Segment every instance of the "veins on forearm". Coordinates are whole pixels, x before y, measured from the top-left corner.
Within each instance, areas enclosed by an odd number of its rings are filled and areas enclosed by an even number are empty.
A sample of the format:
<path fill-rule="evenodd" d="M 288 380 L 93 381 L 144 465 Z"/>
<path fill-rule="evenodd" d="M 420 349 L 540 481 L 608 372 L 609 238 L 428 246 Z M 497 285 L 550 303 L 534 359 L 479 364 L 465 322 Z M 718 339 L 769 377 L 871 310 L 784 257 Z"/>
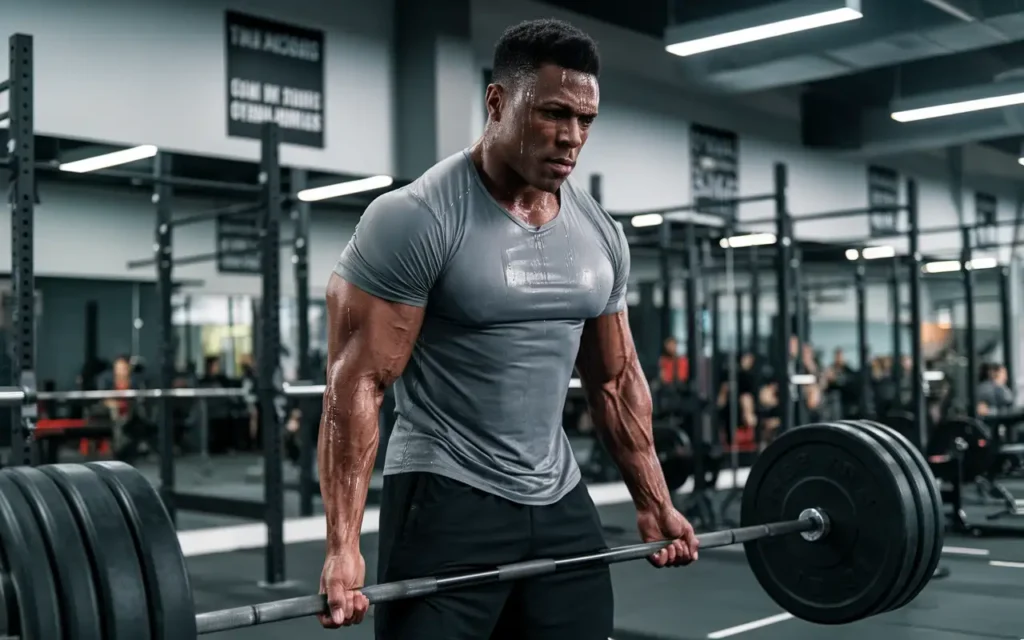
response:
<path fill-rule="evenodd" d="M 594 420 L 603 441 L 622 473 L 638 508 L 656 508 L 670 500 L 654 445 L 651 420 L 652 406 L 649 389 L 637 363 L 623 365 L 617 375 L 592 390 L 590 402 Z"/>

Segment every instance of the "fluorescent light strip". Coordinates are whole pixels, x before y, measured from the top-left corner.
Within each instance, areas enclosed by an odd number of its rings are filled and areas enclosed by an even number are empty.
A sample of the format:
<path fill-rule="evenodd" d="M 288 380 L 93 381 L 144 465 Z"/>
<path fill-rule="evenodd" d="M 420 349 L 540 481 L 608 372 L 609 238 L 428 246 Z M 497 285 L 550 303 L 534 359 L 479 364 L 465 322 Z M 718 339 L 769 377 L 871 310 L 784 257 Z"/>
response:
<path fill-rule="evenodd" d="M 922 269 L 927 273 L 947 273 L 960 271 L 961 267 L 960 261 L 954 260 L 949 260 L 945 261 L 941 261 L 926 263 Z M 986 258 L 977 258 L 968 262 L 968 270 L 974 270 L 990 269 L 998 266 L 998 261 L 994 258 L 988 257 Z"/>
<path fill-rule="evenodd" d="M 666 46 L 666 52 L 683 57 L 794 33 L 859 19 L 863 16 L 860 12 L 848 7 L 837 9 L 743 29 L 684 42 L 674 43 Z"/>
<path fill-rule="evenodd" d="M 927 382 L 936 382 L 941 381 L 945 379 L 945 374 L 943 371 L 935 370 L 927 370 L 923 372 L 923 379 Z"/>
<path fill-rule="evenodd" d="M 59 165 L 61 171 L 76 173 L 84 173 L 99 170 L 133 162 L 144 159 L 154 157 L 159 149 L 153 145 L 142 145 L 132 148 Z"/>
<path fill-rule="evenodd" d="M 724 238 L 720 240 L 720 247 L 725 248 L 729 247 L 736 248 L 741 248 L 755 246 L 770 245 L 776 243 L 776 235 L 769 233 L 754 233 Z"/>
<path fill-rule="evenodd" d="M 393 177 L 381 175 L 303 190 L 297 194 L 298 199 L 305 202 L 312 202 L 355 194 L 366 191 L 390 187 L 393 183 Z"/>
<path fill-rule="evenodd" d="M 663 223 L 664 219 L 661 214 L 654 213 L 652 214 L 644 214 L 633 216 L 631 219 L 631 223 L 633 227 L 637 228 L 657 226 Z"/>
<path fill-rule="evenodd" d="M 891 258 L 895 256 L 895 248 L 891 246 L 879 246 L 875 247 L 865 247 L 862 252 L 865 260 L 869 260 L 887 258 Z M 848 249 L 845 253 L 846 258 L 851 261 L 857 260 L 861 254 L 857 249 Z"/>
<path fill-rule="evenodd" d="M 892 119 L 902 123 L 911 122 L 984 110 L 1024 104 L 1024 92 L 999 96 L 994 96 L 952 103 L 894 112 L 891 115 Z"/>

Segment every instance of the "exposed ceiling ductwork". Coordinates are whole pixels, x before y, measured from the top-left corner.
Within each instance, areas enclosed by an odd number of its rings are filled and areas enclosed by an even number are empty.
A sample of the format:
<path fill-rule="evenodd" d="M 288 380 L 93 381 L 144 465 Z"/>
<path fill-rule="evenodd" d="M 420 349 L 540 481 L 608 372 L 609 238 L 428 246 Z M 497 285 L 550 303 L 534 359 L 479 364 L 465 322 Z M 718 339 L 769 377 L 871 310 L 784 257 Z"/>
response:
<path fill-rule="evenodd" d="M 974 51 L 1024 40 L 1024 3 L 1001 0 L 976 0 L 972 2 L 945 0 L 862 0 L 863 19 L 778 38 L 711 52 L 685 59 L 681 63 L 711 87 L 721 91 L 734 92 L 760 91 L 825 80 L 889 66 L 905 64 L 924 59 Z"/>

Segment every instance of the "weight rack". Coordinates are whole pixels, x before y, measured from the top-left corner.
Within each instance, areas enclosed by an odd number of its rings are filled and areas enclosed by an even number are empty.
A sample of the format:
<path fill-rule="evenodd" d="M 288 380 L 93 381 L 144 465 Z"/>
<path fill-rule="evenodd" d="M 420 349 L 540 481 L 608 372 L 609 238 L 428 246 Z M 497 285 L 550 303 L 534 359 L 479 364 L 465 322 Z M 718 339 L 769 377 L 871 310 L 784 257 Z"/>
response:
<path fill-rule="evenodd" d="M 13 311 L 11 320 L 12 364 L 10 383 L 32 392 L 37 388 L 35 368 L 36 299 L 34 275 L 34 209 L 36 194 L 35 175 L 33 51 L 33 37 L 23 34 L 13 34 L 9 40 L 9 76 L 7 81 L 0 84 L 0 91 L 7 89 L 9 109 L 9 154 L 5 159 L 9 167 L 9 202 L 11 219 L 12 259 L 11 270 Z M 37 415 L 35 405 L 14 405 L 11 409 L 12 438 L 10 459 L 6 463 L 13 465 L 38 463 L 38 451 L 32 438 Z"/>

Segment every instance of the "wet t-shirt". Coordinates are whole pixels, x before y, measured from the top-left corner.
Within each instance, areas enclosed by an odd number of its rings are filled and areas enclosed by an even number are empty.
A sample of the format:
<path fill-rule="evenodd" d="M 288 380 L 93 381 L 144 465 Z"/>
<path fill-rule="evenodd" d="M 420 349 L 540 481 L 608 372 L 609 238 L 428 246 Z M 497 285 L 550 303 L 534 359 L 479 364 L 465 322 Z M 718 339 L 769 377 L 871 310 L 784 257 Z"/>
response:
<path fill-rule="evenodd" d="M 408 364 L 395 385 L 396 421 L 388 443 L 384 473 L 434 472 L 522 504 L 541 505 L 556 502 L 577 484 L 580 474 L 562 424 L 562 412 L 585 321 L 624 310 L 630 258 L 622 228 L 585 192 L 567 180 L 560 190 L 559 215 L 539 228 L 511 216 L 485 189 L 467 150 L 439 162 L 412 184 L 380 196 L 367 208 L 334 271 L 365 292 L 388 301 L 425 308 L 425 319 Z"/>

